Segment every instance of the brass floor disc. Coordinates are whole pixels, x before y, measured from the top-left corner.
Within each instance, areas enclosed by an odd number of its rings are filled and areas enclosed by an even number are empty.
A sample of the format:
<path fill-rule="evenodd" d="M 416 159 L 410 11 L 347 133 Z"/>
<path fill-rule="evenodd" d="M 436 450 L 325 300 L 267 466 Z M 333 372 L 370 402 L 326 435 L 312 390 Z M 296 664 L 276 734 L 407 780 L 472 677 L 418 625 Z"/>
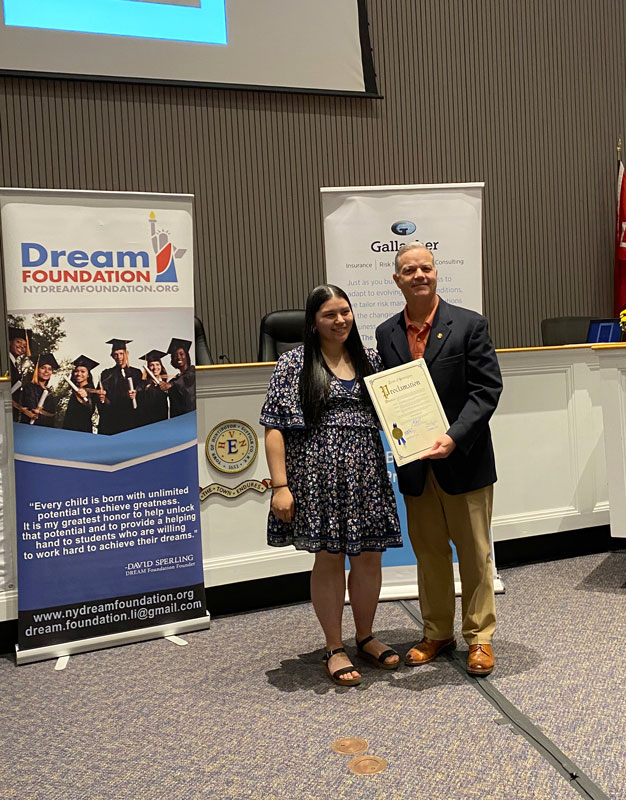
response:
<path fill-rule="evenodd" d="M 366 775 L 374 774 L 382 771 L 387 768 L 387 763 L 383 758 L 373 755 L 359 755 L 350 760 L 348 764 L 349 769 L 355 774 Z"/>
<path fill-rule="evenodd" d="M 332 745 L 332 749 L 334 752 L 346 755 L 354 755 L 364 753 L 368 746 L 367 741 L 361 738 L 351 737 L 335 740 Z"/>

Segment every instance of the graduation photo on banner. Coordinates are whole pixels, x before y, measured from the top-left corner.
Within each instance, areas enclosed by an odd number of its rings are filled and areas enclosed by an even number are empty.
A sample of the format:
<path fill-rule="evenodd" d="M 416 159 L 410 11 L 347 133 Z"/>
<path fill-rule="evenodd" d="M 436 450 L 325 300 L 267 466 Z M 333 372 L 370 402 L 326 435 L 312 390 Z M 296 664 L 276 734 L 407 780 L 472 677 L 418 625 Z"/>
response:
<path fill-rule="evenodd" d="M 18 662 L 38 652 L 42 658 L 58 654 L 58 645 L 89 639 L 95 648 L 146 637 L 149 629 L 160 635 L 208 627 L 204 589 L 199 508 L 194 350 L 192 197 L 182 196 L 24 190 L 0 190 L 14 438 L 18 572 Z"/>

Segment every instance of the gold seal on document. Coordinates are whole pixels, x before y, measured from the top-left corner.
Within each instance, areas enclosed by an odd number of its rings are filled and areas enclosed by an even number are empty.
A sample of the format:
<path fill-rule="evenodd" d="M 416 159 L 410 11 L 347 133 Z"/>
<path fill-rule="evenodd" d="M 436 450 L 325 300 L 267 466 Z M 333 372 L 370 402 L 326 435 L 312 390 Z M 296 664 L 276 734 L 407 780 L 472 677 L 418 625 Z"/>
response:
<path fill-rule="evenodd" d="M 374 774 L 382 771 L 386 769 L 387 763 L 383 758 L 373 755 L 359 755 L 349 761 L 348 766 L 353 774 L 368 775 Z"/>
<path fill-rule="evenodd" d="M 332 750 L 337 753 L 347 755 L 354 755 L 363 753 L 367 749 L 368 745 L 367 741 L 361 738 L 355 737 L 336 739 L 332 744 Z"/>
<path fill-rule="evenodd" d="M 254 430 L 246 423 L 240 420 L 227 420 L 215 426 L 207 436 L 205 450 L 208 461 L 219 471 L 227 473 L 237 473 L 243 471 L 253 463 L 258 453 L 258 439 Z"/>

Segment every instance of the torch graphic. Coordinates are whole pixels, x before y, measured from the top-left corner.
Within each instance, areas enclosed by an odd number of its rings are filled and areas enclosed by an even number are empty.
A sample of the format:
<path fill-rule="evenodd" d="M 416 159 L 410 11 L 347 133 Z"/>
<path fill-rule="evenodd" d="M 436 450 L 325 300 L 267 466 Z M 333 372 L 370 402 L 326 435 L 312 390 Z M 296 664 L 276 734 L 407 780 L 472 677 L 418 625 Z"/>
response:
<path fill-rule="evenodd" d="M 186 253 L 186 249 L 177 248 L 171 243 L 169 232 L 157 229 L 157 219 L 153 210 L 150 214 L 150 229 L 152 246 L 156 256 L 157 271 L 156 282 L 177 282 L 175 259 L 180 258 Z"/>

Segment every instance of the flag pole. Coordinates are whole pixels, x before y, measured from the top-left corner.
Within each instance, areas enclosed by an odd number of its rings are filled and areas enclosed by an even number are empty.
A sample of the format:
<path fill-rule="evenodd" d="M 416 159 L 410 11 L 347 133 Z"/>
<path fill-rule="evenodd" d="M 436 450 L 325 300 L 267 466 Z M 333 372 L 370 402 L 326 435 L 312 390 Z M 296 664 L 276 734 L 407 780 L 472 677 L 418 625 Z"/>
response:
<path fill-rule="evenodd" d="M 622 140 L 619 136 L 617 146 L 617 175 L 616 220 L 615 259 L 614 282 L 614 317 L 621 317 L 621 313 L 626 307 L 626 241 L 623 241 L 626 233 L 626 195 L 624 183 L 624 168 L 621 158 Z"/>

